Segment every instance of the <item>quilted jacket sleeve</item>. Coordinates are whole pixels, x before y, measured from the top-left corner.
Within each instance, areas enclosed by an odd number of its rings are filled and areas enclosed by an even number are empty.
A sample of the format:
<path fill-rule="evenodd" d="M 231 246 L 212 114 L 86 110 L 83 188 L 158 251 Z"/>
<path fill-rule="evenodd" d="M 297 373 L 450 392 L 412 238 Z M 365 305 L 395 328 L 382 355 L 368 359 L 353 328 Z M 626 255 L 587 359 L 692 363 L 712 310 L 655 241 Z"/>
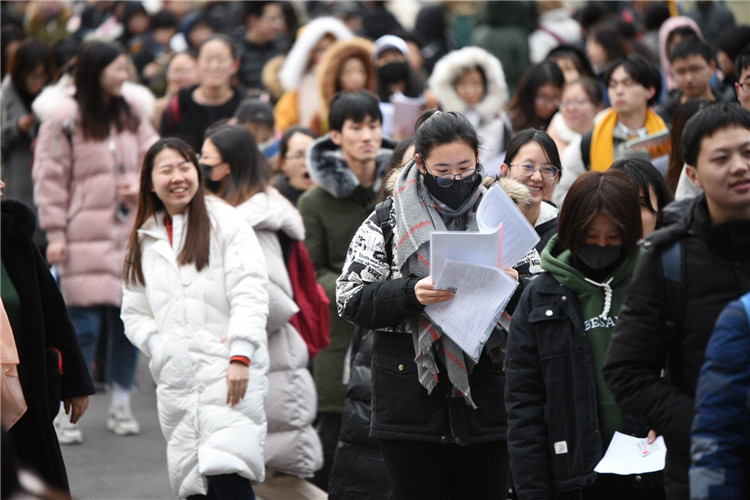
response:
<path fill-rule="evenodd" d="M 124 326 L 126 335 L 132 344 L 150 357 L 152 356 L 151 347 L 153 340 L 158 334 L 158 327 L 146 295 L 145 289 L 143 285 L 125 282 L 123 286 L 123 296 L 121 310 L 121 316 Z"/>
<path fill-rule="evenodd" d="M 44 121 L 41 126 L 38 135 L 32 172 L 32 177 L 34 185 L 34 199 L 37 206 L 40 224 L 47 233 L 48 241 L 53 242 L 64 240 L 70 197 L 69 189 L 72 165 L 72 147 L 70 138 L 59 125 L 49 121 Z"/>
<path fill-rule="evenodd" d="M 391 278 L 393 272 L 391 264 L 387 260 L 384 237 L 374 212 L 360 227 L 351 242 L 342 272 L 336 283 L 336 292 L 337 306 L 340 316 L 359 326 L 375 329 L 398 325 L 407 319 L 418 314 L 423 308 L 416 298 L 414 288 L 419 278 L 414 276 Z"/>

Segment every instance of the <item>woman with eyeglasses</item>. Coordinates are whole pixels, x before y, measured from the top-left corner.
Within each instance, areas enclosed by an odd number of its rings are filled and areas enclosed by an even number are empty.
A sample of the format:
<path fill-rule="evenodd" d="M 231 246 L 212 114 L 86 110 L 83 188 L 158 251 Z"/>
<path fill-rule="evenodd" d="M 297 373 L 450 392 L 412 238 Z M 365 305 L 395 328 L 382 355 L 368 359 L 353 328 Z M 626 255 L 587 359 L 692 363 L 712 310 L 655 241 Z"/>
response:
<path fill-rule="evenodd" d="M 571 187 L 560 211 L 559 230 L 543 250 L 541 264 L 545 272 L 532 281 L 524 291 L 512 317 L 507 347 L 505 404 L 508 418 L 508 445 L 515 488 L 519 498 L 590 499 L 633 499 L 658 498 L 660 493 L 649 491 L 642 476 L 621 476 L 593 472 L 616 431 L 644 437 L 647 432 L 619 409 L 602 376 L 602 366 L 639 254 L 637 243 L 642 233 L 638 193 L 633 183 L 624 173 L 611 169 L 605 172 L 588 172 L 579 177 Z"/>
<path fill-rule="evenodd" d="M 529 222 L 536 230 L 540 237 L 540 242 L 535 246 L 539 255 L 550 239 L 557 231 L 558 208 L 548 201 L 552 194 L 560 177 L 562 167 L 556 145 L 550 136 L 544 131 L 531 129 L 527 129 L 515 134 L 509 143 L 505 160 L 501 167 L 502 174 L 518 180 L 529 188 L 531 195 L 531 202 L 525 206 L 519 207 Z M 530 263 L 530 267 L 538 269 L 538 263 Z M 520 275 L 526 275 L 525 271 L 520 271 Z"/>
<path fill-rule="evenodd" d="M 513 131 L 518 131 L 530 128 L 546 130 L 553 116 L 558 110 L 562 88 L 565 83 L 563 73 L 554 61 L 544 61 L 528 68 L 521 77 L 516 94 L 507 107 Z"/>
<path fill-rule="evenodd" d="M 563 88 L 559 111 L 554 116 L 547 130 L 548 134 L 552 137 L 556 144 L 561 158 L 568 145 L 584 134 L 594 129 L 594 116 L 604 108 L 601 86 L 592 77 L 582 77 L 566 83 Z"/>
<path fill-rule="evenodd" d="M 503 406 L 504 380 L 502 348 L 505 336 L 501 327 L 493 331 L 476 364 L 425 313 L 425 306 L 453 299 L 454 292 L 434 288 L 430 267 L 430 235 L 435 231 L 477 231 L 476 209 L 486 190 L 482 185 L 483 167 L 478 162 L 479 136 L 469 121 L 459 113 L 428 111 L 417 121 L 414 158 L 406 164 L 396 180 L 388 224 L 392 237 L 386 240 L 376 211 L 362 224 L 352 240 L 336 289 L 339 315 L 361 327 L 376 330 L 373 342 L 371 436 L 379 442 L 395 499 L 418 499 L 505 498 L 507 483 L 506 419 Z M 517 280 L 517 272 L 505 270 Z"/>

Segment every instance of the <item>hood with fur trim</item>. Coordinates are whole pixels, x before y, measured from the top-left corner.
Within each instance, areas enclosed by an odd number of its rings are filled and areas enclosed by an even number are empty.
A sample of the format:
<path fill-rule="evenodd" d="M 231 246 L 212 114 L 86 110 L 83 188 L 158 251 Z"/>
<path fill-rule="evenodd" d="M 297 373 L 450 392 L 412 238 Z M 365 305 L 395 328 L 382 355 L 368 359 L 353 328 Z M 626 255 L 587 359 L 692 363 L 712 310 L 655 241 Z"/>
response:
<path fill-rule="evenodd" d="M 437 62 L 429 80 L 429 88 L 440 97 L 441 108 L 445 111 L 453 111 L 461 113 L 467 111 L 467 105 L 459 96 L 455 88 L 455 81 L 466 72 L 477 67 L 481 68 L 485 75 L 486 81 L 485 96 L 475 108 L 481 116 L 483 122 L 491 120 L 503 109 L 509 98 L 509 92 L 502 66 L 499 60 L 490 53 L 480 47 L 467 47 L 450 52 Z"/>
<path fill-rule="evenodd" d="M 72 129 L 77 116 L 79 107 L 74 97 L 75 87 L 69 84 L 58 84 L 45 88 L 33 103 L 32 109 L 41 122 L 49 121 L 59 124 L 61 128 Z M 147 87 L 129 82 L 124 82 L 122 89 L 122 95 L 134 114 L 143 120 L 149 120 L 153 114 L 155 98 Z"/>
<path fill-rule="evenodd" d="M 517 180 L 507 176 L 493 177 L 495 176 L 486 176 L 483 181 L 483 185 L 488 189 L 497 182 L 505 192 L 517 206 L 522 207 L 527 206 L 532 203 L 533 199 L 529 188 L 524 184 Z"/>
<path fill-rule="evenodd" d="M 374 45 L 371 41 L 360 37 L 356 37 L 346 40 L 339 40 L 330 47 L 323 56 L 316 70 L 322 111 L 324 111 L 326 116 L 332 100 L 338 90 L 338 80 L 341 68 L 345 61 L 353 57 L 359 58 L 365 65 L 368 77 L 364 88 L 375 93 L 377 80 L 373 63 Z"/>
<path fill-rule="evenodd" d="M 308 150 L 307 159 L 311 178 L 324 190 L 336 198 L 345 198 L 351 195 L 360 184 L 356 175 L 352 172 L 342 154 L 340 146 L 336 145 L 328 134 L 316 140 Z M 393 149 L 397 145 L 389 139 L 383 137 L 380 149 L 376 156 L 376 163 L 375 182 L 372 188 L 376 193 L 380 189 L 383 177 L 388 168 Z"/>
<path fill-rule="evenodd" d="M 279 73 L 280 82 L 285 90 L 291 90 L 298 87 L 302 77 L 307 72 L 310 53 L 318 42 L 325 36 L 330 34 L 337 40 L 348 40 L 354 36 L 346 25 L 334 17 L 320 17 L 311 21 L 301 28 L 301 32 L 289 53 L 286 57 Z"/>

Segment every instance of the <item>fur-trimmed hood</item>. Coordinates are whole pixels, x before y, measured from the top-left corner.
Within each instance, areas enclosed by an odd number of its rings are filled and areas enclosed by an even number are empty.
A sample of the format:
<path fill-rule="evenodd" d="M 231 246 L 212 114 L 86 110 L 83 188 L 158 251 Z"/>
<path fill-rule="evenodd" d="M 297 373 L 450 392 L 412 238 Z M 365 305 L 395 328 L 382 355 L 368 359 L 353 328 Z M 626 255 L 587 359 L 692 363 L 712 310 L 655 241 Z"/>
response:
<path fill-rule="evenodd" d="M 459 96 L 455 88 L 455 81 L 467 71 L 478 66 L 483 70 L 486 78 L 485 96 L 475 109 L 481 116 L 483 122 L 491 120 L 503 109 L 509 98 L 509 92 L 502 66 L 499 60 L 490 53 L 479 47 L 466 47 L 461 49 L 450 52 L 437 62 L 428 83 L 430 88 L 440 99 L 440 105 L 444 111 L 453 111 L 461 113 L 467 111 L 467 106 Z"/>
<path fill-rule="evenodd" d="M 0 202 L 0 211 L 2 215 L 2 226 L 3 238 L 27 239 L 31 239 L 37 226 L 36 216 L 32 208 L 23 202 L 2 198 Z"/>
<path fill-rule="evenodd" d="M 58 84 L 45 88 L 33 103 L 32 109 L 41 122 L 49 121 L 59 124 L 62 128 L 72 129 L 78 113 L 79 107 L 74 97 L 75 87 L 69 84 Z M 125 81 L 122 88 L 123 97 L 130 107 L 132 112 L 142 120 L 150 120 L 154 110 L 155 97 L 145 86 Z"/>
<path fill-rule="evenodd" d="M 353 35 L 347 26 L 334 17 L 321 17 L 311 21 L 301 28 L 301 32 L 284 62 L 279 73 L 280 82 L 285 90 L 291 90 L 298 87 L 302 77 L 307 70 L 310 53 L 318 42 L 328 33 L 338 40 L 352 39 Z"/>
<path fill-rule="evenodd" d="M 336 198 L 345 198 L 351 195 L 360 184 L 355 174 L 351 171 L 342 155 L 341 148 L 331 140 L 330 133 L 316 140 L 308 150 L 307 159 L 311 178 L 324 190 Z M 372 188 L 376 192 L 380 189 L 382 178 L 388 168 L 392 151 L 396 144 L 387 138 L 383 138 L 381 146 L 376 157 L 375 183 Z"/>
<path fill-rule="evenodd" d="M 333 44 L 325 53 L 316 69 L 322 110 L 327 114 L 330 104 L 338 90 L 338 79 L 343 63 L 352 57 L 356 57 L 363 61 L 367 71 L 368 77 L 364 88 L 375 93 L 377 80 L 373 63 L 374 45 L 371 41 L 360 37 L 355 37 L 347 40 L 340 40 Z"/>
<path fill-rule="evenodd" d="M 522 207 L 529 205 L 533 201 L 530 190 L 526 185 L 517 180 L 507 176 L 493 177 L 495 176 L 486 176 L 483 181 L 483 185 L 488 189 L 496 183 L 501 187 L 517 206 Z"/>

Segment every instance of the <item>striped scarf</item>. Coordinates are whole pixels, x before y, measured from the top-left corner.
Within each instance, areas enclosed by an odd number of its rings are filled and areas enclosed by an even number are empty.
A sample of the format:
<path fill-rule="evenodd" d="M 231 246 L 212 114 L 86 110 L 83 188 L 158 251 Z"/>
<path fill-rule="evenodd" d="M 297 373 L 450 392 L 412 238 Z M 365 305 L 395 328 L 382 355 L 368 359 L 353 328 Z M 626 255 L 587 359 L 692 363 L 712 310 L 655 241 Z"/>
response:
<path fill-rule="evenodd" d="M 477 231 L 476 210 L 485 191 L 480 182 L 475 190 L 456 211 L 430 196 L 413 159 L 404 168 L 399 177 L 393 194 L 396 219 L 394 235 L 396 246 L 395 259 L 403 276 L 415 275 L 421 278 L 430 275 L 430 234 L 435 231 L 447 231 L 449 226 L 454 230 Z M 419 381 L 430 394 L 438 382 L 438 369 L 435 357 L 436 352 L 445 367 L 454 392 L 458 392 L 472 408 L 477 408 L 471 396 L 468 376 L 475 364 L 426 314 L 422 313 L 410 321 Z M 493 333 L 484 348 L 491 349 L 500 345 L 500 335 Z M 484 175 L 483 166 L 476 165 L 480 175 Z"/>

